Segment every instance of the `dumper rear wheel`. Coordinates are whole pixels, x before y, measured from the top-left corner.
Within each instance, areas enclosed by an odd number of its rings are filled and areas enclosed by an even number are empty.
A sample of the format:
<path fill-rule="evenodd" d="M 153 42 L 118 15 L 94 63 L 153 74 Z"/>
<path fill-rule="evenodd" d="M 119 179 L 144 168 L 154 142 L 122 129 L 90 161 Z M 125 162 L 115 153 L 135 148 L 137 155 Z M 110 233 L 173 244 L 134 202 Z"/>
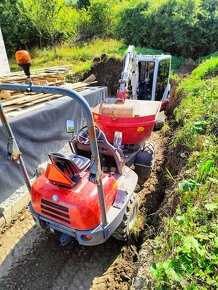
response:
<path fill-rule="evenodd" d="M 112 235 L 115 239 L 123 241 L 127 241 L 130 235 L 131 230 L 133 227 L 139 212 L 139 207 L 138 198 L 136 194 L 134 192 L 131 198 L 124 214 L 123 219 L 121 223 Z"/>
<path fill-rule="evenodd" d="M 154 159 L 154 143 L 150 142 L 146 144 L 144 150 L 137 153 L 134 164 L 135 166 L 135 172 L 137 173 L 138 177 L 138 182 L 139 186 L 142 186 L 149 177 L 151 173 L 153 167 Z"/>

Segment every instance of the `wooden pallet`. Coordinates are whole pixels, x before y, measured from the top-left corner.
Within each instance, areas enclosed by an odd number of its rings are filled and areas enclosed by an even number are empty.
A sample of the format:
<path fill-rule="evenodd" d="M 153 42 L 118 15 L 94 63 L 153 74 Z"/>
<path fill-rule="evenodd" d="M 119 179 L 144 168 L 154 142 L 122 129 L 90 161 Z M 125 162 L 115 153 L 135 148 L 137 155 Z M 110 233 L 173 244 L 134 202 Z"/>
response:
<path fill-rule="evenodd" d="M 64 84 L 65 80 L 65 77 L 63 76 L 52 76 L 48 75 L 50 76 L 32 76 L 32 81 L 33 85 L 41 85 L 56 86 Z M 11 77 L 9 78 L 4 78 L 0 79 L 0 83 L 6 83 L 4 84 L 13 83 L 17 83 L 22 84 L 22 83 L 26 84 L 29 82 L 23 77 Z"/>
<path fill-rule="evenodd" d="M 34 70 L 31 75 L 31 80 L 32 78 L 33 85 L 43 85 L 54 86 L 63 85 L 65 82 L 65 75 L 70 71 L 64 67 L 54 67 L 52 68 L 42 69 L 38 70 Z M 27 79 L 23 72 L 15 72 L 17 73 L 12 73 L 9 75 L 0 77 L 0 83 L 5 83 L 3 84 L 12 83 L 27 83 Z M 10 98 L 10 97 L 15 95 L 17 93 L 10 92 L 11 96 L 7 93 L 3 92 L 5 93 L 1 93 L 0 98 Z"/>
<path fill-rule="evenodd" d="M 5 113 L 10 112 L 17 110 L 19 111 L 27 107 L 30 107 L 35 105 L 41 103 L 56 99 L 64 96 L 62 95 L 58 95 L 38 93 L 25 93 L 23 94 L 18 94 L 13 97 L 12 98 L 3 100 L 2 102 L 4 109 Z M 77 83 L 73 84 L 66 84 L 61 87 L 72 89 L 78 92 L 85 90 L 89 85 L 90 84 L 84 83 Z"/>
<path fill-rule="evenodd" d="M 51 68 L 37 71 L 32 74 L 33 85 L 40 85 L 59 86 L 75 90 L 79 92 L 87 88 L 91 84 L 95 83 L 95 76 L 93 75 L 89 76 L 84 82 L 70 83 L 65 83 L 65 78 L 64 73 L 66 73 L 65 69 L 61 67 Z M 4 107 L 5 112 L 19 111 L 27 107 L 31 107 L 37 104 L 41 103 L 62 97 L 62 95 L 58 95 L 38 93 L 24 93 L 9 91 L 0 91 L 0 98 L 2 99 L 2 103 Z M 0 83 L 8 84 L 9 83 L 26 83 L 27 78 L 19 73 L 15 73 L 8 76 L 0 77 Z"/>

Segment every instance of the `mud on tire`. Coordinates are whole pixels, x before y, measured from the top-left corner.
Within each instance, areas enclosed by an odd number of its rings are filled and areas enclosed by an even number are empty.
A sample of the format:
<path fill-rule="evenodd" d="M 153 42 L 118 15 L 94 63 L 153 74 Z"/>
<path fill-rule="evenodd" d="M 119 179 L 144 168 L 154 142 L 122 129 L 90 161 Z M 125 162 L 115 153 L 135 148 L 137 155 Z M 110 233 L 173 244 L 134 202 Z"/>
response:
<path fill-rule="evenodd" d="M 128 205 L 125 211 L 122 222 L 120 224 L 113 234 L 112 235 L 115 239 L 123 241 L 127 241 L 130 235 L 130 232 L 134 225 L 134 224 L 139 212 L 139 207 L 138 198 L 136 193 L 133 193 L 132 197 L 131 197 Z"/>

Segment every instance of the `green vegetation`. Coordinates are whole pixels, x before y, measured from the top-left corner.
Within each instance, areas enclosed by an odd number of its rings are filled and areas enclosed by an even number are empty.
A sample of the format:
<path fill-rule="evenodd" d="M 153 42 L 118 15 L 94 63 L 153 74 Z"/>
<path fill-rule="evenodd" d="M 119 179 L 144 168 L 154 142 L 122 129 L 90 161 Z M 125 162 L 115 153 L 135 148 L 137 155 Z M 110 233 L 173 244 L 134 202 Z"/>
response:
<path fill-rule="evenodd" d="M 69 27 L 73 25 L 73 20 L 75 16 L 73 9 L 69 9 L 65 4 L 65 0 L 42 0 L 38 1 L 32 0 L 22 0 L 22 6 L 19 6 L 19 10 L 20 14 L 24 14 L 26 16 L 30 23 L 36 30 L 39 36 L 39 40 L 40 48 L 42 48 L 42 42 L 43 38 L 48 40 L 49 43 L 51 43 L 52 47 L 55 48 L 56 41 L 58 41 L 58 37 L 65 38 L 70 34 L 71 35 L 77 33 L 72 28 L 69 32 Z"/>
<path fill-rule="evenodd" d="M 97 37 L 123 39 L 126 45 L 132 44 L 136 46 L 145 47 L 166 51 L 172 54 L 180 56 L 197 58 L 214 52 L 217 48 L 218 28 L 217 0 L 136 0 L 80 0 L 76 1 L 54 0 L 2 0 L 0 4 L 0 21 L 8 53 L 11 54 L 17 49 L 52 46 L 55 50 L 55 44 L 58 43 L 68 42 L 70 45 L 78 41 L 85 42 Z"/>
<path fill-rule="evenodd" d="M 32 58 L 32 68 L 35 69 L 46 67 L 55 66 L 68 65 L 70 70 L 76 75 L 81 76 L 90 69 L 93 64 L 93 59 L 100 56 L 105 53 L 106 53 L 108 57 L 112 56 L 119 59 L 123 57 L 121 48 L 123 47 L 123 43 L 115 40 L 110 39 L 104 40 L 100 39 L 96 39 L 82 46 L 76 45 L 70 46 L 66 44 L 57 46 L 55 51 L 52 49 L 46 48 L 41 50 L 37 49 L 30 51 Z M 10 58 L 10 65 L 12 70 L 15 71 L 19 69 L 17 65 L 14 56 Z"/>
<path fill-rule="evenodd" d="M 218 78 L 214 76 L 215 72 L 218 68 L 218 57 L 214 56 L 204 62 L 197 67 L 188 78 L 179 84 L 178 95 L 185 95 L 182 100 L 180 105 L 175 111 L 176 119 L 180 124 L 173 139 L 173 144 L 188 156 L 187 166 L 185 171 L 180 178 L 177 188 L 177 192 L 179 196 L 179 205 L 174 216 L 169 218 L 164 218 L 164 231 L 155 239 L 154 256 L 155 261 L 151 268 L 152 278 L 152 283 L 156 289 L 217 289 L 218 283 L 217 271 L 218 267 L 218 180 L 217 182 L 218 165 L 217 150 L 218 152 L 217 139 L 218 133 L 217 129 L 218 117 L 218 109 L 217 105 L 218 93 Z"/>
<path fill-rule="evenodd" d="M 95 39 L 86 44 L 80 45 L 70 45 L 66 43 L 62 45 L 57 45 L 55 51 L 51 48 L 38 49 L 34 49 L 30 51 L 32 58 L 32 68 L 35 69 L 46 67 L 56 66 L 67 65 L 77 79 L 81 78 L 85 72 L 88 72 L 92 66 L 95 58 L 99 57 L 103 54 L 107 54 L 107 57 L 112 57 L 118 59 L 122 61 L 127 49 L 124 45 L 122 41 L 115 40 L 111 39 Z M 136 52 L 144 54 L 163 54 L 163 51 L 148 49 L 136 47 Z M 184 58 L 174 56 L 172 59 L 172 69 L 176 69 L 181 66 L 184 62 Z M 13 55 L 10 60 L 10 66 L 12 71 L 17 71 L 19 68 L 16 63 Z"/>
<path fill-rule="evenodd" d="M 126 43 L 130 43 L 133 41 L 135 45 L 150 47 L 171 52 L 173 54 L 182 55 L 186 57 L 190 56 L 194 58 L 198 56 L 206 55 L 214 51 L 217 46 L 216 41 L 218 34 L 217 0 L 169 0 L 151 1 L 137 1 L 135 6 L 126 8 L 122 13 L 120 20 L 117 27 L 117 34 L 124 39 Z"/>

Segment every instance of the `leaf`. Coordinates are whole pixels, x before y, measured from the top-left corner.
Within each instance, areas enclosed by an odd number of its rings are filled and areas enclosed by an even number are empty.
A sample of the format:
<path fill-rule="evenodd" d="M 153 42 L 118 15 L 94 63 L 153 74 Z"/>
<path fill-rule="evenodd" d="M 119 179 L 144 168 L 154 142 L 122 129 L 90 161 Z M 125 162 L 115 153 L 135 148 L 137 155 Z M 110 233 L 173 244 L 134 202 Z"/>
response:
<path fill-rule="evenodd" d="M 210 238 L 207 234 L 203 233 L 205 234 L 196 234 L 194 237 L 201 241 L 208 240 L 210 240 Z"/>
<path fill-rule="evenodd" d="M 196 186 L 196 182 L 195 181 L 191 179 L 187 180 L 184 179 L 184 180 L 179 183 L 178 187 L 180 192 L 189 192 L 194 190 Z"/>
<path fill-rule="evenodd" d="M 218 208 L 218 204 L 216 203 L 207 203 L 206 205 L 205 203 L 205 208 L 210 211 L 213 212 Z"/>
<path fill-rule="evenodd" d="M 198 178 L 199 180 L 200 181 L 204 180 L 207 175 L 212 171 L 213 167 L 214 160 L 206 160 L 205 162 L 201 164 L 200 169 L 200 173 Z"/>
<path fill-rule="evenodd" d="M 193 250 L 194 250 L 199 254 L 201 255 L 204 254 L 205 251 L 200 249 L 200 246 L 197 240 L 198 239 L 196 239 L 192 236 L 188 236 L 184 238 L 184 241 L 183 248 L 187 253 L 191 253 L 192 251 Z"/>
<path fill-rule="evenodd" d="M 200 133 L 204 130 L 205 126 L 209 123 L 207 121 L 196 121 L 193 125 L 191 129 L 191 133 Z"/>
<path fill-rule="evenodd" d="M 162 264 L 160 263 L 153 263 L 151 267 L 150 266 L 150 270 L 152 274 L 154 279 L 161 279 L 162 277 L 163 271 L 162 273 L 163 269 Z"/>
<path fill-rule="evenodd" d="M 218 248 L 218 237 L 215 237 L 214 242 L 214 247 L 217 248 Z"/>
<path fill-rule="evenodd" d="M 182 279 L 180 275 L 175 271 L 171 262 L 171 260 L 169 260 L 163 263 L 163 265 L 164 269 L 166 274 L 169 279 L 169 280 L 173 280 L 179 282 L 181 282 Z"/>
<path fill-rule="evenodd" d="M 194 284 L 196 283 L 192 282 L 191 283 L 188 289 L 191 290 L 198 290 L 198 287 Z"/>

